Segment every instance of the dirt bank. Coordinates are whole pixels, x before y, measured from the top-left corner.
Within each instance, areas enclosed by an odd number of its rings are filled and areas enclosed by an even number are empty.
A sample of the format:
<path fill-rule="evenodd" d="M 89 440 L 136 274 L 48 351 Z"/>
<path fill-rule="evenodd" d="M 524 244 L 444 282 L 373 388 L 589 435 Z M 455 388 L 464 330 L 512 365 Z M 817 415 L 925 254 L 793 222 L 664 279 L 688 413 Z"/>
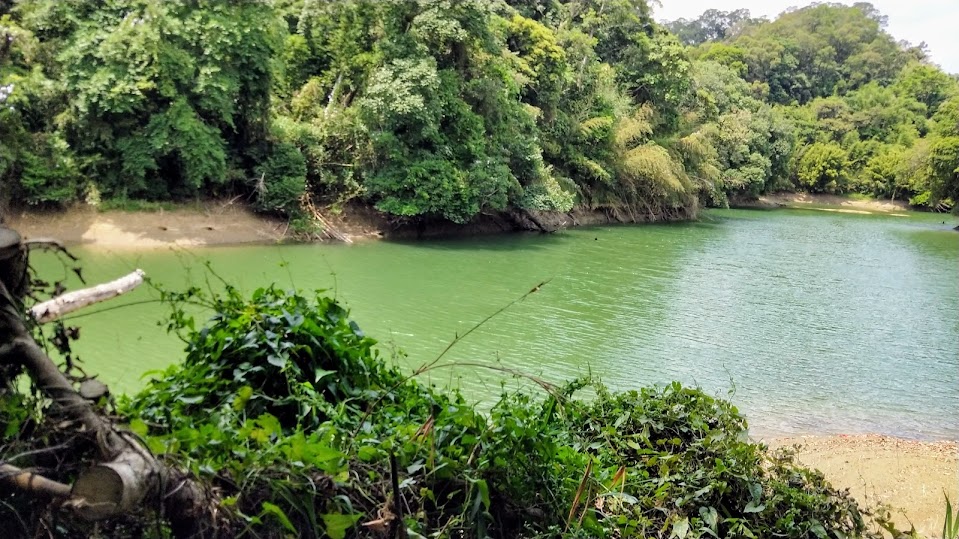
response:
<path fill-rule="evenodd" d="M 79 206 L 63 211 L 15 211 L 3 216 L 6 225 L 18 230 L 25 238 L 54 237 L 68 244 L 80 244 L 113 249 L 146 249 L 171 246 L 192 247 L 250 243 L 268 243 L 293 239 L 286 221 L 255 214 L 245 205 L 229 202 L 208 202 L 167 210 L 134 212 L 115 210 L 101 212 L 89 206 Z M 634 214 L 614 209 L 577 209 L 568 213 L 552 212 L 513 211 L 482 214 L 463 225 L 441 220 L 407 220 L 389 217 L 368 206 L 351 205 L 338 212 L 324 212 L 323 220 L 341 236 L 353 241 L 382 238 L 412 239 L 490 234 L 524 230 L 548 232 L 572 226 L 618 223 L 632 223 L 695 218 L 695 213 L 677 212 L 673 215 L 656 215 Z"/>
<path fill-rule="evenodd" d="M 901 213 L 913 209 L 906 201 L 896 201 L 873 199 L 861 199 L 835 195 L 800 193 L 778 193 L 760 196 L 757 200 L 741 200 L 731 201 L 731 205 L 738 207 L 775 208 L 797 208 L 850 213 Z"/>
<path fill-rule="evenodd" d="M 170 210 L 128 212 L 117 210 L 102 212 L 88 206 L 79 206 L 63 211 L 15 211 L 5 216 L 6 225 L 18 230 L 25 238 L 52 237 L 69 244 L 83 244 L 114 249 L 145 249 L 170 246 L 203 246 L 278 241 L 286 235 L 286 222 L 257 215 L 244 206 L 230 203 L 204 203 Z"/>
<path fill-rule="evenodd" d="M 911 523 L 925 537 L 940 537 L 944 515 L 944 492 L 954 502 L 959 499 L 959 449 L 956 442 L 941 442 L 927 443 L 875 435 L 852 436 L 808 437 L 775 439 L 767 442 L 772 447 L 799 445 L 798 459 L 805 465 L 819 469 L 834 486 L 848 489 L 862 503 L 872 508 L 883 503 L 898 509 L 893 512 L 895 522 L 907 531 Z"/>

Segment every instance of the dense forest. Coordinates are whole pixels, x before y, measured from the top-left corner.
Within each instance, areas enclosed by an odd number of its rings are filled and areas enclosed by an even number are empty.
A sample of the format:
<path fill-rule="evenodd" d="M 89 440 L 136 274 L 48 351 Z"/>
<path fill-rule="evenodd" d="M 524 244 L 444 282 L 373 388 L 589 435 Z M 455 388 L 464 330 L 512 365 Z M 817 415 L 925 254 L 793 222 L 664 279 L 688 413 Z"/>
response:
<path fill-rule="evenodd" d="M 354 199 L 398 218 L 435 217 L 463 223 L 483 212 L 615 207 L 640 216 L 685 215 L 699 207 L 778 190 L 865 194 L 946 211 L 959 199 L 959 81 L 928 61 L 925 49 L 897 41 L 884 30 L 885 18 L 869 4 L 816 4 L 786 12 L 773 21 L 751 18 L 747 11 L 708 11 L 699 18 L 659 25 L 647 0 L 433 0 L 387 1 L 263 0 L 182 2 L 58 0 L 6 0 L 0 6 L 0 204 L 48 206 L 111 200 L 179 200 L 200 197 L 247 196 L 258 210 L 301 218 L 303 206 L 337 207 Z"/>

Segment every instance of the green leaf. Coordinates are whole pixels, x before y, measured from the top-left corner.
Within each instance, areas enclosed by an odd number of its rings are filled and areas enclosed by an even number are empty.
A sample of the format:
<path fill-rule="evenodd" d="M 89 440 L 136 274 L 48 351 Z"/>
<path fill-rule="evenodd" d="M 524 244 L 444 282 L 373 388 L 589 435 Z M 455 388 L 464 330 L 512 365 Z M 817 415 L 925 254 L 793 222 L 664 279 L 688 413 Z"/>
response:
<path fill-rule="evenodd" d="M 489 511 L 491 504 L 491 502 L 488 485 L 485 480 L 477 480 L 475 483 L 479 491 L 482 502 L 484 507 L 486 511 Z"/>
<path fill-rule="evenodd" d="M 262 515 L 272 515 L 282 524 L 285 529 L 295 534 L 297 531 L 283 510 L 276 505 L 269 502 L 262 502 Z"/>
<path fill-rule="evenodd" d="M 688 518 L 684 518 L 675 522 L 674 522 L 670 538 L 684 539 L 688 535 L 690 524 Z"/>
<path fill-rule="evenodd" d="M 287 363 L 287 359 L 285 357 L 276 355 L 275 354 L 271 354 L 267 356 L 267 362 L 273 365 L 281 368 L 285 367 Z"/>
<path fill-rule="evenodd" d="M 828 539 L 828 535 L 823 525 L 817 520 L 812 520 L 810 527 L 810 531 L 814 534 L 821 539 Z"/>
<path fill-rule="evenodd" d="M 146 437 L 149 429 L 146 423 L 140 419 L 137 418 L 130 421 L 129 427 L 130 431 L 142 438 Z"/>
<path fill-rule="evenodd" d="M 743 513 L 757 513 L 761 512 L 766 508 L 765 504 L 760 504 L 755 501 L 750 501 L 746 506 Z"/>
<path fill-rule="evenodd" d="M 315 370 L 315 378 L 314 383 L 318 382 L 322 379 L 326 377 L 338 373 L 334 370 L 327 370 L 317 367 Z"/>
<path fill-rule="evenodd" d="M 357 455 L 359 459 L 365 462 L 369 462 L 376 458 L 378 451 L 376 447 L 372 446 L 363 446 L 358 449 Z"/>
<path fill-rule="evenodd" d="M 362 514 L 358 513 L 348 514 L 331 513 L 321 515 L 323 520 L 326 534 L 332 539 L 344 539 L 348 530 L 358 521 Z"/>

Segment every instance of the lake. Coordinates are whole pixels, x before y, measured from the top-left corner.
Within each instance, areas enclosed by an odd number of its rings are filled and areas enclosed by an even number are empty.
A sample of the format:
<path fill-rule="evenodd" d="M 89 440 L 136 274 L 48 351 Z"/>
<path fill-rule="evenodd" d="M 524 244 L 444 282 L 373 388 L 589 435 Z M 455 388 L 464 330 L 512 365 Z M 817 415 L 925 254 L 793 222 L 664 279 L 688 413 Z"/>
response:
<path fill-rule="evenodd" d="M 458 342 L 443 360 L 498 364 L 558 383 L 589 372 L 619 390 L 678 380 L 730 399 L 749 416 L 752 433 L 761 436 L 876 432 L 920 439 L 943 439 L 959 437 L 959 233 L 949 230 L 957 221 L 937 214 L 859 215 L 807 210 L 710 210 L 697 223 L 579 228 L 548 235 L 522 234 L 413 242 L 373 242 L 351 245 L 238 246 L 192 250 L 111 251 L 76 247 L 88 284 L 109 280 L 139 267 L 164 287 L 205 286 L 205 260 L 225 279 L 246 291 L 274 282 L 285 288 L 327 289 L 347 305 L 362 328 L 381 342 L 385 356 L 405 351 L 397 360 L 406 371 L 433 359 L 455 338 L 546 279 L 549 283 Z M 168 310 L 158 303 L 142 303 L 158 294 L 144 286 L 128 295 L 90 309 L 70 322 L 82 328 L 75 348 L 86 368 L 117 391 L 131 392 L 143 386 L 143 373 L 170 365 L 182 357 L 183 344 L 157 324 Z M 520 382 L 479 367 L 433 370 L 431 383 L 459 386 L 472 400 L 485 404 Z M 38 265 L 49 280 L 63 276 L 63 268 L 49 255 L 40 255 Z"/>

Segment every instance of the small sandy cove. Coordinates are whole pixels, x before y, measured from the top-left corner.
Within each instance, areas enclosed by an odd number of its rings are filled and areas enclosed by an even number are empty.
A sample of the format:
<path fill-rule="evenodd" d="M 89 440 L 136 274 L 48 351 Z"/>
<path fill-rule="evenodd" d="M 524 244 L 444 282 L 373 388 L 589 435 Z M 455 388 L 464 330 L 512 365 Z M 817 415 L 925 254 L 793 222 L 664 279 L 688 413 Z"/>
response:
<path fill-rule="evenodd" d="M 744 205 L 768 208 L 781 207 L 811 209 L 821 211 L 862 214 L 883 213 L 898 216 L 907 216 L 904 212 L 908 212 L 911 208 L 907 202 L 902 200 L 860 199 L 836 195 L 800 193 L 777 193 L 760 196 L 758 200 Z"/>
<path fill-rule="evenodd" d="M 839 435 L 841 436 L 781 438 L 765 441 L 772 448 L 799 445 L 798 459 L 802 464 L 821 470 L 834 487 L 847 488 L 859 502 L 869 507 L 885 504 L 893 508 L 893 517 L 899 528 L 908 531 L 911 523 L 922 536 L 940 538 L 945 514 L 945 493 L 955 506 L 959 498 L 959 448 L 955 441 L 922 442 L 877 435 Z"/>
<path fill-rule="evenodd" d="M 285 221 L 255 214 L 245 205 L 211 202 L 182 208 L 144 212 L 132 212 L 116 210 L 102 212 L 88 206 L 78 206 L 66 211 L 36 212 L 12 212 L 4 217 L 7 225 L 15 229 L 25 238 L 52 237 L 70 245 L 81 244 L 112 249 L 149 249 L 161 247 L 194 247 L 280 241 L 287 234 L 287 225 Z"/>

